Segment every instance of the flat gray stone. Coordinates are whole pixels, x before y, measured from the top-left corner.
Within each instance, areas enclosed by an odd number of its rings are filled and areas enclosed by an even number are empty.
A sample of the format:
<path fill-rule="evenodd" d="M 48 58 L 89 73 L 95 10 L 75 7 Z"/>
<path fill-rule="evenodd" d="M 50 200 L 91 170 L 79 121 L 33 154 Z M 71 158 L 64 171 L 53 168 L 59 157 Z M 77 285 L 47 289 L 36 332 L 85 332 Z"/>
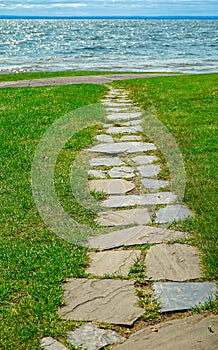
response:
<path fill-rule="evenodd" d="M 156 243 L 156 244 L 164 242 L 168 242 L 179 239 L 185 238 L 189 235 L 183 232 L 165 229 L 157 227 L 147 226 L 143 226 L 138 226 L 133 227 L 125 229 L 118 230 L 105 234 L 98 236 L 93 236 L 89 237 L 87 244 L 90 248 L 93 248 L 102 250 L 106 250 L 120 247 L 125 245 L 126 246 L 140 245 L 148 243 L 152 244 Z"/>
<path fill-rule="evenodd" d="M 186 219 L 192 216 L 192 214 L 190 210 L 184 205 L 168 205 L 167 207 L 163 208 L 162 208 L 156 213 L 156 217 L 155 222 L 158 223 L 163 224 L 168 223 L 173 221 L 177 221 L 181 220 Z"/>
<path fill-rule="evenodd" d="M 64 286 L 64 298 L 66 303 L 67 304 L 60 309 L 60 313 L 63 319 L 67 320 L 84 321 L 93 321 L 130 326 L 144 313 L 144 309 L 138 306 L 137 299 L 134 287 L 134 281 L 126 280 L 100 279 L 87 279 L 81 278 L 79 279 L 70 279 Z"/>
<path fill-rule="evenodd" d="M 156 161 L 159 159 L 155 156 L 137 156 L 131 159 L 136 163 L 140 165 L 144 165 L 152 163 L 155 161 Z"/>
<path fill-rule="evenodd" d="M 141 253 L 139 250 L 124 250 L 122 251 L 109 251 L 93 253 L 90 253 L 90 265 L 87 269 L 86 272 L 96 276 L 114 275 L 127 276 L 130 271 L 131 265 L 132 267 L 135 261 L 139 260 Z"/>
<path fill-rule="evenodd" d="M 45 350 L 68 350 L 70 349 L 64 346 L 64 345 L 53 338 L 51 337 L 45 337 L 41 339 L 41 347 Z"/>
<path fill-rule="evenodd" d="M 129 120 L 137 118 L 141 116 L 143 114 L 140 112 L 123 112 L 121 113 L 112 113 L 107 116 L 107 119 L 112 121 L 117 120 L 125 120 L 125 119 Z"/>
<path fill-rule="evenodd" d="M 141 119 L 136 119 L 138 120 L 132 120 L 127 122 L 123 122 L 122 125 L 125 126 L 134 126 L 139 125 L 143 122 L 142 121 Z"/>
<path fill-rule="evenodd" d="M 106 143 L 112 143 L 114 142 L 113 138 L 109 135 L 103 134 L 99 135 L 97 135 L 96 138 L 98 141 Z"/>
<path fill-rule="evenodd" d="M 142 178 L 141 181 L 142 184 L 145 189 L 158 189 L 167 187 L 169 185 L 169 181 L 165 180 L 153 179 L 146 178 Z"/>
<path fill-rule="evenodd" d="M 68 333 L 68 341 L 73 345 L 77 347 L 81 346 L 81 349 L 92 350 L 99 350 L 108 345 L 111 345 L 116 344 L 122 342 L 126 339 L 114 331 L 110 330 L 101 329 L 92 324 L 85 324 L 74 330 Z"/>
<path fill-rule="evenodd" d="M 139 173 L 140 176 L 143 177 L 152 177 L 158 175 L 161 170 L 161 169 L 160 165 L 145 165 L 143 166 L 138 166 L 137 169 Z"/>
<path fill-rule="evenodd" d="M 139 331 L 134 334 L 124 343 L 113 348 L 117 350 L 151 350 L 217 350 L 218 319 L 218 315 L 210 315 L 206 317 L 202 315 L 196 315 L 186 318 L 173 320 L 168 322 L 160 323 L 154 326 L 159 331 L 155 332 L 152 332 L 152 327 L 148 327 Z"/>
<path fill-rule="evenodd" d="M 117 112 L 128 112 L 133 111 L 133 107 L 130 105 L 127 106 L 122 104 L 123 105 L 117 106 L 119 107 L 115 106 L 105 106 L 105 108 L 107 112 L 111 112 L 110 114 L 114 112 L 116 113 Z M 135 111 L 135 108 L 134 109 Z"/>
<path fill-rule="evenodd" d="M 102 179 L 106 178 L 106 171 L 100 170 L 90 170 L 89 169 L 88 174 L 96 178 L 98 178 Z"/>
<path fill-rule="evenodd" d="M 216 284 L 211 282 L 198 282 L 186 283 L 166 282 L 168 283 L 155 282 L 153 285 L 156 297 L 161 304 L 161 312 L 166 312 L 183 310 L 187 310 L 193 307 L 197 306 L 201 306 L 205 303 L 211 300 L 215 299 L 215 296 L 218 290 Z"/>
<path fill-rule="evenodd" d="M 109 143 L 97 145 L 90 148 L 87 150 L 89 151 L 97 153 L 110 154 L 129 154 L 147 151 L 152 150 L 156 150 L 156 146 L 155 145 L 151 143 L 141 142 L 116 142 L 118 143 L 107 144 Z"/>
<path fill-rule="evenodd" d="M 153 205 L 166 204 L 171 203 L 175 201 L 177 197 L 176 195 L 170 192 L 158 192 L 160 193 L 155 193 L 140 195 L 117 196 L 111 196 L 107 199 L 103 201 L 102 201 L 101 205 L 105 207 L 114 208 L 123 208 L 138 205 Z"/>
<path fill-rule="evenodd" d="M 127 136 L 122 136 L 120 140 L 121 141 L 138 141 L 142 139 L 141 136 L 137 135 L 125 135 Z"/>
<path fill-rule="evenodd" d="M 102 127 L 107 128 L 112 126 L 114 125 L 110 123 L 106 123 L 102 125 L 104 126 Z"/>
<path fill-rule="evenodd" d="M 178 281 L 182 282 L 188 280 L 200 279 L 202 272 L 200 266 L 199 256 L 196 248 L 185 244 L 180 244 L 176 243 L 174 244 L 162 244 L 151 247 L 147 254 L 145 259 L 146 269 L 146 275 L 149 280 L 161 280 Z"/>
<path fill-rule="evenodd" d="M 111 167 L 112 166 L 119 166 L 124 164 L 124 162 L 118 157 L 110 157 L 106 158 L 93 158 L 90 160 L 90 164 L 92 167 L 103 166 Z"/>
<path fill-rule="evenodd" d="M 136 224 L 140 225 L 147 224 L 150 220 L 150 216 L 148 211 L 147 208 L 138 208 L 134 209 L 125 210 L 113 211 L 108 211 L 99 213 L 98 216 L 95 221 L 99 224 L 103 226 L 119 226 L 123 225 Z"/>
<path fill-rule="evenodd" d="M 111 169 L 110 170 L 108 173 L 111 178 L 131 178 L 135 177 L 134 170 L 134 168 L 127 166 L 123 167 L 115 167 Z"/>
<path fill-rule="evenodd" d="M 111 107 L 118 107 L 118 108 L 122 107 L 129 108 L 127 107 L 132 107 L 132 104 L 131 103 L 111 102 L 109 99 L 108 101 L 104 101 L 103 103 L 105 106 L 110 108 Z"/>
<path fill-rule="evenodd" d="M 110 180 L 104 179 L 106 180 L 92 180 L 88 181 L 88 183 L 90 191 L 104 192 L 104 193 L 112 195 L 119 194 L 124 194 L 134 189 L 135 187 L 135 185 L 131 182 L 126 180 L 120 179 L 108 179 Z"/>
<path fill-rule="evenodd" d="M 135 134 L 139 132 L 142 132 L 142 127 L 139 125 L 135 125 L 137 126 L 131 126 L 127 127 L 129 126 L 117 127 L 109 127 L 106 132 L 109 134 Z"/>

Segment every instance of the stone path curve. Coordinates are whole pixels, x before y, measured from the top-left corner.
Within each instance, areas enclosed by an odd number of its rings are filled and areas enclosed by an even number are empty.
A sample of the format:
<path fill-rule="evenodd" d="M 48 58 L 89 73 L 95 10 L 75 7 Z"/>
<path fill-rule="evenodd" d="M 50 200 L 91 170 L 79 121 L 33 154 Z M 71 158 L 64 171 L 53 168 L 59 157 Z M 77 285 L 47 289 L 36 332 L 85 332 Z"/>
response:
<path fill-rule="evenodd" d="M 161 165 L 156 153 L 156 146 L 150 142 L 144 142 L 141 114 L 140 110 L 132 105 L 125 91 L 111 88 L 107 96 L 102 102 L 106 108 L 108 122 L 96 137 L 96 145 L 86 150 L 90 156 L 89 189 L 105 193 L 108 197 L 101 202 L 102 209 L 96 217 L 96 222 L 103 227 L 111 227 L 110 232 L 97 236 L 89 237 L 87 244 L 90 250 L 90 262 L 87 270 L 88 278 L 70 279 L 64 284 L 64 296 L 66 304 L 59 311 L 62 318 L 66 320 L 83 321 L 89 322 L 69 333 L 68 340 L 71 344 L 90 350 L 101 349 L 105 346 L 120 343 L 115 349 L 131 350 L 154 349 L 164 350 L 171 349 L 214 349 L 218 332 L 218 316 L 194 316 L 183 319 L 159 324 L 152 330 L 148 327 L 132 335 L 127 339 L 116 333 L 97 327 L 92 322 L 105 323 L 130 327 L 143 316 L 145 310 L 139 305 L 136 293 L 136 281 L 129 278 L 131 267 L 138 263 L 144 264 L 146 277 L 144 281 L 151 283 L 155 298 L 160 302 L 160 313 L 186 310 L 203 303 L 214 297 L 217 290 L 215 283 L 201 282 L 202 274 L 198 249 L 180 241 L 188 238 L 187 233 L 167 229 L 166 224 L 191 217 L 192 213 L 184 204 L 176 203 L 177 195 L 169 191 L 170 179 L 159 178 L 161 171 Z M 42 339 L 42 347 L 46 350 L 66 350 L 66 346 L 49 337 Z M 140 247 L 150 244 L 146 255 Z"/>

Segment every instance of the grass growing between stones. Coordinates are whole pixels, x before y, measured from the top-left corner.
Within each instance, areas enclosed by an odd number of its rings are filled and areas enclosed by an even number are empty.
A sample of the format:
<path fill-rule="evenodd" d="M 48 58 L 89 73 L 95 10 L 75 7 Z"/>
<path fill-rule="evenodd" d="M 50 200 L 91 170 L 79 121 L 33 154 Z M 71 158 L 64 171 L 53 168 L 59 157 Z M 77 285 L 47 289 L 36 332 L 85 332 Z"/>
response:
<path fill-rule="evenodd" d="M 69 243 L 59 238 L 49 230 L 43 222 L 34 203 L 31 188 L 31 168 L 33 157 L 37 144 L 44 133 L 53 122 L 69 112 L 85 105 L 97 103 L 106 90 L 104 86 L 88 85 L 73 85 L 75 86 L 10 89 L 0 89 L 1 137 L 1 147 L 2 151 L 1 166 L 1 220 L 0 255 L 0 345 L 0 349 L 15 350 L 40 349 L 40 338 L 44 336 L 52 336 L 60 340 L 68 329 L 73 329 L 73 323 L 62 321 L 58 315 L 57 310 L 62 301 L 62 283 L 69 277 L 82 277 L 86 262 L 86 252 L 84 248 Z M 60 155 L 57 165 L 56 177 L 57 191 L 60 196 L 70 199 L 69 203 L 65 203 L 66 210 L 71 209 L 70 213 L 81 222 L 91 223 L 94 215 L 82 207 L 74 200 L 70 186 L 69 166 L 78 153 L 92 142 L 92 137 L 96 132 L 92 126 L 76 134 Z"/>

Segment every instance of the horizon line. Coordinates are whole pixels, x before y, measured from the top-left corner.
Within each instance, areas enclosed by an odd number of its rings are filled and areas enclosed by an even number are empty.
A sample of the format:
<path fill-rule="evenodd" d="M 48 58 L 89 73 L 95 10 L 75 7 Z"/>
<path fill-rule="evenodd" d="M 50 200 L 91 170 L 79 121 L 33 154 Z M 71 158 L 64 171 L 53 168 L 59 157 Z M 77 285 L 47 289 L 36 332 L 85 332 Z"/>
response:
<path fill-rule="evenodd" d="M 181 15 L 183 16 L 175 15 L 167 15 L 161 16 L 163 15 L 157 16 L 140 16 L 136 15 L 128 16 L 103 16 L 105 15 L 97 16 L 59 16 L 51 15 L 53 16 L 45 15 L 39 15 L 41 16 L 35 15 L 36 16 L 30 15 L 0 15 L 0 19 L 214 19 L 214 20 L 218 19 L 218 16 L 214 16 L 208 15 L 210 16 L 186 15 Z"/>

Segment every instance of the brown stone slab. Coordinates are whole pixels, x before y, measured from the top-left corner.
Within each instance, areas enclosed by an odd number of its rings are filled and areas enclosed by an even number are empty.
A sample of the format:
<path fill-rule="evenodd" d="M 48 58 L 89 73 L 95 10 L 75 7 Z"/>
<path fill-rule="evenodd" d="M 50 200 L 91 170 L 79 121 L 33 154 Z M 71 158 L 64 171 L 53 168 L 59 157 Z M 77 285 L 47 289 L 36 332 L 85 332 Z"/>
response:
<path fill-rule="evenodd" d="M 149 280 L 158 280 L 181 281 L 192 280 L 197 279 L 201 277 L 201 272 L 198 253 L 196 248 L 193 247 L 186 244 L 180 244 L 176 243 L 168 245 L 166 244 L 162 244 L 155 246 L 151 247 L 147 254 L 145 259 L 146 269 L 146 275 Z"/>
<path fill-rule="evenodd" d="M 60 309 L 60 313 L 63 319 L 67 320 L 84 321 L 93 321 L 124 325 L 130 326 L 143 314 L 144 310 L 138 306 L 137 299 L 134 287 L 134 282 L 129 280 L 97 279 L 86 279 L 82 278 L 80 279 L 70 279 L 64 286 L 64 298 L 66 303 L 67 304 Z"/>
<path fill-rule="evenodd" d="M 150 216 L 147 208 L 137 208 L 135 209 L 123 210 L 100 212 L 97 217 L 95 221 L 99 224 L 103 226 L 117 226 L 135 224 L 140 225 L 147 224 L 150 220 Z"/>
<path fill-rule="evenodd" d="M 109 251 L 93 253 L 90 253 L 90 265 L 86 271 L 86 272 L 96 276 L 115 275 L 126 276 L 129 274 L 131 266 L 140 258 L 141 252 L 138 250 L 121 250 L 119 251 Z"/>
<path fill-rule="evenodd" d="M 134 189 L 136 187 L 135 186 L 132 182 L 122 179 L 114 179 L 106 180 L 108 179 L 104 180 L 92 180 L 88 181 L 88 183 L 90 191 L 94 191 L 103 192 L 107 194 L 112 194 L 110 195 L 119 194 L 124 194 Z"/>
<path fill-rule="evenodd" d="M 129 246 L 148 243 L 152 244 L 156 243 L 156 244 L 184 238 L 188 236 L 187 233 L 155 227 L 149 226 L 143 226 L 139 225 L 141 226 L 137 226 L 125 229 L 114 231 L 103 235 L 97 236 L 93 236 L 89 237 L 87 244 L 90 248 L 94 248 L 102 250 L 106 250 L 124 246 L 124 245 Z"/>
<path fill-rule="evenodd" d="M 212 315 L 205 317 L 202 315 L 196 315 L 187 318 L 174 320 L 167 322 L 154 325 L 158 332 L 152 332 L 152 327 L 148 327 L 135 333 L 124 343 L 113 348 L 117 350 L 164 350 L 216 350 L 218 342 L 218 315 Z"/>

